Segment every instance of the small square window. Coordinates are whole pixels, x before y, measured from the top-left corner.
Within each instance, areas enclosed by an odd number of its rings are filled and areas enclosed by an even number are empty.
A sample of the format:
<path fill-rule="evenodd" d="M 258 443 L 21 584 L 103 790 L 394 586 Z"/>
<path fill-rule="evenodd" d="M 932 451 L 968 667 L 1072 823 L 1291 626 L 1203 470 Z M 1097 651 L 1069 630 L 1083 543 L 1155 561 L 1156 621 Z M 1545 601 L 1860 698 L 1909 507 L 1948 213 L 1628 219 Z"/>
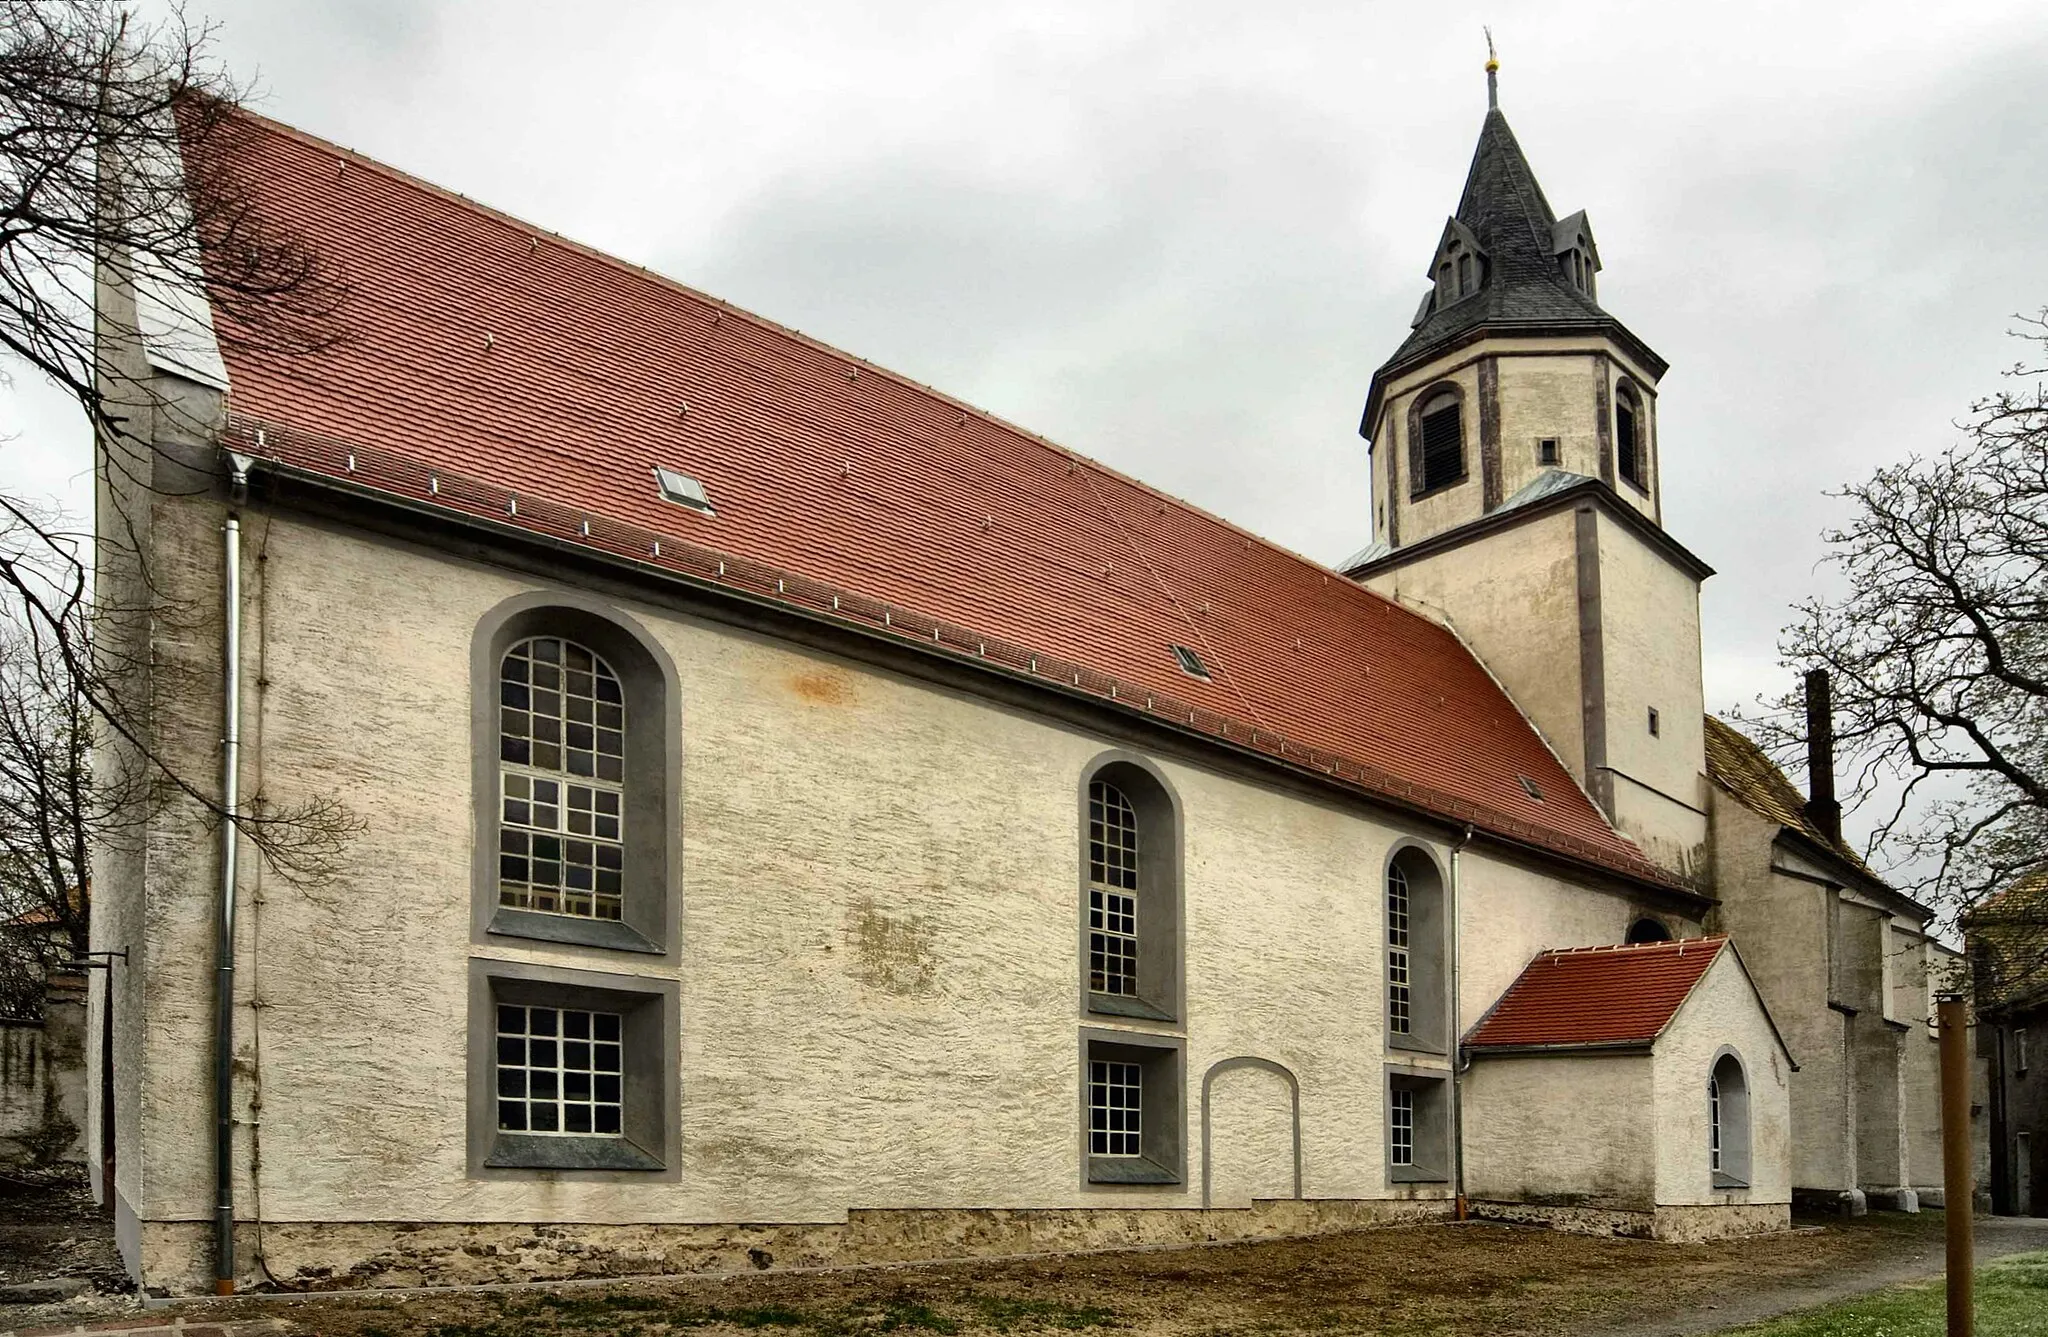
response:
<path fill-rule="evenodd" d="M 703 484 L 696 478 L 658 464 L 653 470 L 661 494 L 666 499 L 710 515 L 716 515 Z"/>
<path fill-rule="evenodd" d="M 1543 794 L 1540 787 L 1536 781 L 1526 775 L 1518 775 L 1517 778 L 1523 790 L 1531 800 L 1543 802 Z"/>
<path fill-rule="evenodd" d="M 677 992 L 673 983 L 480 959 L 471 966 L 469 1146 L 472 1178 L 519 1178 L 535 1171 L 676 1176 L 678 1074 L 676 1070 Z"/>
<path fill-rule="evenodd" d="M 1659 711 L 1652 706 L 1647 713 L 1648 732 L 1653 736 L 1661 736 L 1661 721 Z"/>
<path fill-rule="evenodd" d="M 1538 441 L 1538 461 L 1540 465 L 1551 466 L 1559 465 L 1561 459 L 1559 438 L 1543 438 Z"/>
<path fill-rule="evenodd" d="M 1177 1184 L 1183 1181 L 1183 1133 L 1181 1057 L 1179 1042 L 1120 1033 L 1083 1032 L 1082 1109 L 1086 1178 L 1089 1183 L 1120 1185 Z"/>

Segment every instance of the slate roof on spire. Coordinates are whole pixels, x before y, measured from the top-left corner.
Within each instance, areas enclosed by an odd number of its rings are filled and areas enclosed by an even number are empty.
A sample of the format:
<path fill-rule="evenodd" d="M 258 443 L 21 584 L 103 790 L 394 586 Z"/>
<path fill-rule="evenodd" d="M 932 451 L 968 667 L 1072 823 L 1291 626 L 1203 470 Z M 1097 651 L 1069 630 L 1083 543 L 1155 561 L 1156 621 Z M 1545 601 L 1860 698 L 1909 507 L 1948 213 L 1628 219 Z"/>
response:
<path fill-rule="evenodd" d="M 1503 113 L 1496 108 L 1487 113 L 1455 217 L 1471 230 L 1487 254 L 1490 273 L 1477 297 L 1452 303 L 1425 319 L 1389 361 L 1398 363 L 1475 325 L 1502 321 L 1558 323 L 1585 323 L 1610 319 L 1593 299 L 1575 289 L 1562 273 L 1552 249 L 1556 218 Z"/>
<path fill-rule="evenodd" d="M 1455 219 L 1471 232 L 1487 256 L 1487 276 L 1478 294 L 1435 308 L 1426 302 L 1427 313 L 1377 373 L 1362 431 L 1369 435 L 1383 385 L 1392 373 L 1454 344 L 1479 329 L 1602 329 L 1621 334 L 1661 373 L 1663 362 L 1586 294 L 1575 288 L 1558 263 L 1555 240 L 1558 221 L 1504 114 L 1494 106 L 1485 117 Z"/>

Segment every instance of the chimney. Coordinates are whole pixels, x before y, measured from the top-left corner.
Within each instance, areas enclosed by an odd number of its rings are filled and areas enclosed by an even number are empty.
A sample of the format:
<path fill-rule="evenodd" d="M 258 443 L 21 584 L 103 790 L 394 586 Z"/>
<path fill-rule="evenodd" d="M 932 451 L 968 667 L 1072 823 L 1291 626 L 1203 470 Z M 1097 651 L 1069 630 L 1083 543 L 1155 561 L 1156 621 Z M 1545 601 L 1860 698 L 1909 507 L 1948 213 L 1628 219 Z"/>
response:
<path fill-rule="evenodd" d="M 1809 797 L 1803 810 L 1809 821 L 1833 843 L 1841 842 L 1841 808 L 1836 796 L 1834 765 L 1835 742 L 1829 673 L 1823 669 L 1808 670 L 1804 678 L 1808 759 Z"/>

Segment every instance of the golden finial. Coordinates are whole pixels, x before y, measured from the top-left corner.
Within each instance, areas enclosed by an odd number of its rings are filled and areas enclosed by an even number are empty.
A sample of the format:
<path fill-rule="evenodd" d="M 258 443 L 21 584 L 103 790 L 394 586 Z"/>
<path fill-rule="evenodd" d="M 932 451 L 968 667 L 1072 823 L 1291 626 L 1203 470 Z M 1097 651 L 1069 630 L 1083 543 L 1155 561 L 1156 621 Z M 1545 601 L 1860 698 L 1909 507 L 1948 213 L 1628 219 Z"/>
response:
<path fill-rule="evenodd" d="M 1488 49 L 1488 57 L 1485 67 L 1487 76 L 1489 109 L 1498 109 L 1497 75 L 1499 64 L 1489 26 L 1482 26 Z"/>

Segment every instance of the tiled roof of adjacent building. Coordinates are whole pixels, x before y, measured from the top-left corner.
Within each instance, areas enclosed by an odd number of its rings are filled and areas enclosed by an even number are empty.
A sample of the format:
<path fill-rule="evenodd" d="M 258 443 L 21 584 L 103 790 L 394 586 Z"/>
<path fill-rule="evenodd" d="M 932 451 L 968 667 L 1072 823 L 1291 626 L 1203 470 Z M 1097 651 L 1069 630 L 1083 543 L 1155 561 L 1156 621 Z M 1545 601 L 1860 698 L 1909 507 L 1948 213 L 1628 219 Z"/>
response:
<path fill-rule="evenodd" d="M 1535 958 L 1473 1030 L 1465 1043 L 1472 1048 L 1579 1047 L 1648 1044 L 1660 1035 L 1726 945 L 1725 935 L 1668 942 L 1546 951 Z"/>
<path fill-rule="evenodd" d="M 1849 865 L 1855 872 L 1880 887 L 1890 888 L 1845 841 L 1830 838 L 1805 815 L 1805 798 L 1756 742 L 1726 722 L 1710 715 L 1705 718 L 1705 752 L 1709 775 L 1742 804 L 1762 816 L 1796 832 Z"/>
<path fill-rule="evenodd" d="M 261 217 L 299 232 L 342 271 L 351 337 L 331 350 L 285 359 L 224 336 L 231 437 L 239 448 L 371 494 L 532 532 L 661 572 L 783 603 L 1184 727 L 1408 806 L 1668 888 L 1682 886 L 1612 828 L 1496 684 L 1448 630 L 1252 534 L 923 386 L 690 289 L 273 122 L 253 117 L 239 166 Z M 654 484 L 657 465 L 702 481 L 715 516 L 664 500 Z M 1194 678 L 1177 665 L 1173 646 L 1193 648 L 1212 676 Z"/>

